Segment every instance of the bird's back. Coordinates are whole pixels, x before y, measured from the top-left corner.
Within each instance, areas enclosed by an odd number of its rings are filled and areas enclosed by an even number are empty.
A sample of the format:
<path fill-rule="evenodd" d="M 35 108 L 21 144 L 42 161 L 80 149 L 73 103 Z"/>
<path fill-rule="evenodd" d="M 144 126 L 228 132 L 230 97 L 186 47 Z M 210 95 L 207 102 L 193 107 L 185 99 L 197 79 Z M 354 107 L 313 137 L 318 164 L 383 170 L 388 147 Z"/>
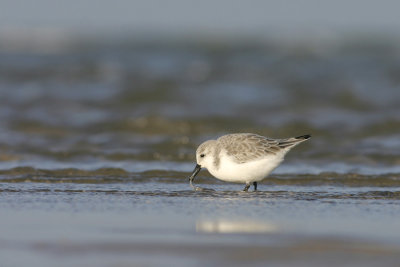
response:
<path fill-rule="evenodd" d="M 250 133 L 239 133 L 235 134 L 230 134 L 222 136 L 217 139 L 218 145 L 221 150 L 225 150 L 226 154 L 232 158 L 235 162 L 240 163 L 244 163 L 256 160 L 262 159 L 268 156 L 273 156 L 281 154 L 285 154 L 293 147 L 301 142 L 306 140 L 311 136 L 307 135 L 284 139 L 274 139 Z"/>

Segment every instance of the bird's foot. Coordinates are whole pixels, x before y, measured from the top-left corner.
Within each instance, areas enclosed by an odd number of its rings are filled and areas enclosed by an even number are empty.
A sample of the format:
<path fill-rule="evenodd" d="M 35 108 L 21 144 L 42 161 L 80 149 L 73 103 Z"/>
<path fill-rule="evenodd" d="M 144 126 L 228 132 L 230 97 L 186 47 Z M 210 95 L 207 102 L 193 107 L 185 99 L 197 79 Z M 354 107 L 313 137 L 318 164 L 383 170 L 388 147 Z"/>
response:
<path fill-rule="evenodd" d="M 245 188 L 243 190 L 244 192 L 248 192 L 249 187 L 250 189 L 250 184 L 246 184 Z"/>
<path fill-rule="evenodd" d="M 255 191 L 257 191 L 257 182 L 253 182 L 254 190 Z"/>

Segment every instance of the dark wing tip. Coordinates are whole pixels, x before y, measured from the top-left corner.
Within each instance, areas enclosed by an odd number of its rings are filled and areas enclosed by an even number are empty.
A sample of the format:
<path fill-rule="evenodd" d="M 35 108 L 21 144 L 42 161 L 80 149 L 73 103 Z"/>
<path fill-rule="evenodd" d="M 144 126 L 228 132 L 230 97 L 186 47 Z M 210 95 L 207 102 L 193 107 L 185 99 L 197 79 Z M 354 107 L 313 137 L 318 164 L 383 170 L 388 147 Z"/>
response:
<path fill-rule="evenodd" d="M 310 138 L 312 136 L 309 134 L 307 134 L 305 135 L 300 136 L 294 138 L 296 139 L 302 139 L 306 140 Z"/>

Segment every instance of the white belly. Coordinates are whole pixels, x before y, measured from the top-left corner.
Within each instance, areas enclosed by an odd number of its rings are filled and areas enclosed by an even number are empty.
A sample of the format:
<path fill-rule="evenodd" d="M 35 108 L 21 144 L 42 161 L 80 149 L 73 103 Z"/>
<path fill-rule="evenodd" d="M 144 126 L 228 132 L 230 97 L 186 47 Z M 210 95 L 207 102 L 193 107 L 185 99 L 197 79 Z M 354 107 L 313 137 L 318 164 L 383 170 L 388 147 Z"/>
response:
<path fill-rule="evenodd" d="M 229 182 L 246 183 L 257 182 L 262 180 L 266 178 L 270 172 L 278 166 L 282 161 L 284 156 L 284 152 L 280 155 L 274 155 L 266 157 L 260 160 L 252 161 L 251 162 L 238 164 L 233 161 L 228 157 L 222 157 L 219 168 L 209 168 L 208 171 L 214 176 L 218 179 Z"/>

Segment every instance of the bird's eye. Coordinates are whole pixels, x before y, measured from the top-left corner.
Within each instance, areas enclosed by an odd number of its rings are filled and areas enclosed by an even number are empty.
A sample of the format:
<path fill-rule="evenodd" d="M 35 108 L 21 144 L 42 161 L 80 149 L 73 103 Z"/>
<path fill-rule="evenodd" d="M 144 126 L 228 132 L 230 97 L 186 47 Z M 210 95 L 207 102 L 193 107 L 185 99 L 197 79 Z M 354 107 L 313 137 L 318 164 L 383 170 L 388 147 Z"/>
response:
<path fill-rule="evenodd" d="M 205 155 L 206 154 L 201 154 L 200 156 L 202 159 Z"/>

